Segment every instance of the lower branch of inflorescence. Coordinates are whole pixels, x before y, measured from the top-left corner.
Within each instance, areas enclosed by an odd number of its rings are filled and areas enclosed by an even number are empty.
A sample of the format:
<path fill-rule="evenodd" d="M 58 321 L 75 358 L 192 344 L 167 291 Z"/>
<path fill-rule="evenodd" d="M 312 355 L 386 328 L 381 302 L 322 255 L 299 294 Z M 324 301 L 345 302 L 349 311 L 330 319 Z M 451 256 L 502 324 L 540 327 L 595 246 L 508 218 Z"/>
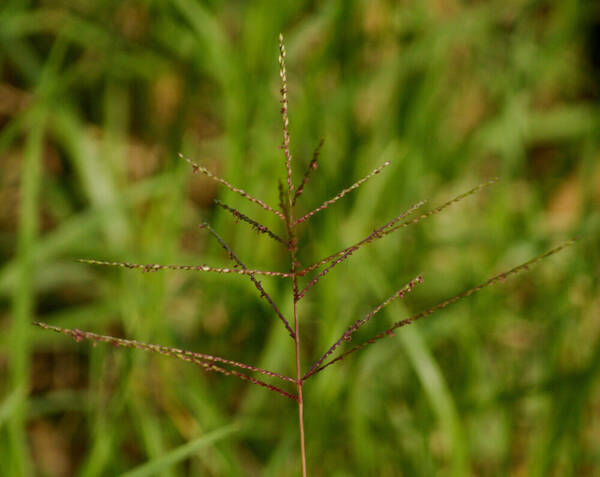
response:
<path fill-rule="evenodd" d="M 290 382 L 296 382 L 296 380 L 287 376 L 250 365 L 219 357 L 175 348 L 105 335 L 74 329 L 63 328 L 40 322 L 33 322 L 38 327 L 72 337 L 76 341 L 88 340 L 94 343 L 102 342 L 112 344 L 113 346 L 144 350 L 175 358 L 198 365 L 207 371 L 212 371 L 237 377 L 269 389 L 292 399 L 297 399 L 297 397 L 280 388 L 234 370 L 222 368 L 214 363 L 219 363 L 277 378 Z"/>
<path fill-rule="evenodd" d="M 406 294 L 411 292 L 415 285 L 422 283 L 423 279 L 421 275 L 419 275 L 393 294 L 363 318 L 358 320 L 346 330 L 336 342 L 317 360 L 308 372 L 304 375 L 302 379 L 305 380 L 315 373 L 324 361 L 344 342 L 350 341 L 352 336 L 361 326 L 367 322 L 382 309 L 396 299 L 403 298 Z"/>
<path fill-rule="evenodd" d="M 477 292 L 486 287 L 499 282 L 503 282 L 511 276 L 530 269 L 530 268 L 546 258 L 574 244 L 576 240 L 572 239 L 528 261 L 509 270 L 496 275 L 485 282 L 477 286 L 465 291 L 430 308 L 410 317 L 397 322 L 393 326 L 387 330 L 378 334 L 364 342 L 354 347 L 335 358 L 317 368 L 313 372 L 306 376 L 306 378 L 315 375 L 329 366 L 344 359 L 349 355 L 385 337 L 393 336 L 395 329 L 408 325 L 421 318 L 425 317 Z"/>

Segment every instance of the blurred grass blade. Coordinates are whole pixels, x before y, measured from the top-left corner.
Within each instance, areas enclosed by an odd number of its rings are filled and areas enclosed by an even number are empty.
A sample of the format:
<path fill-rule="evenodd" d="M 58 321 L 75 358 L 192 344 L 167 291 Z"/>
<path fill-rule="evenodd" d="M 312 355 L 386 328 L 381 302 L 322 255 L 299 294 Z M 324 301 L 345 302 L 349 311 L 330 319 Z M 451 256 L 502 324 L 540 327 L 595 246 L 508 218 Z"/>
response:
<path fill-rule="evenodd" d="M 2 427 L 14 412 L 20 403 L 26 396 L 25 387 L 20 387 L 15 389 L 7 396 L 5 398 L 0 406 L 0 429 Z"/>
<path fill-rule="evenodd" d="M 466 438 L 454 400 L 441 371 L 429 348 L 422 338 L 419 330 L 415 328 L 408 328 L 398 335 L 410 361 L 423 386 L 425 394 L 438 419 L 444 434 L 446 443 L 451 448 L 452 476 L 464 476 L 469 475 L 467 444 Z"/>
<path fill-rule="evenodd" d="M 192 456 L 200 450 L 228 436 L 239 429 L 238 424 L 232 424 L 207 434 L 187 443 L 182 445 L 163 456 L 152 460 L 136 468 L 121 475 L 121 477 L 142 477 L 155 475 L 167 468 L 174 465 L 187 458 Z"/>
<path fill-rule="evenodd" d="M 84 243 L 88 237 L 96 235 L 104 222 L 109 219 L 117 209 L 116 204 L 108 204 L 100 207 L 92 207 L 71 218 L 64 220 L 61 225 L 54 230 L 48 232 L 39 240 L 35 249 L 33 259 L 35 265 L 40 265 L 53 259 L 62 254 L 66 254 L 79 244 Z M 122 196 L 124 206 L 132 206 L 149 199 L 163 195 L 171 183 L 173 175 L 165 174 L 156 178 L 145 180 L 131 186 Z M 0 268 L 0 296 L 7 295 L 17 280 L 18 263 L 16 259 L 5 263 Z"/>
<path fill-rule="evenodd" d="M 532 445 L 532 449 L 529 453 L 528 475 L 534 477 L 541 477 L 552 474 L 559 475 L 562 469 L 570 468 L 574 462 L 568 462 L 568 455 L 571 461 L 576 459 L 573 452 L 568 452 L 568 447 L 574 445 L 572 438 L 584 424 L 586 413 L 586 406 L 590 401 L 590 396 L 598 382 L 598 375 L 600 371 L 600 343 L 596 339 L 595 350 L 586 369 L 576 376 L 574 380 L 566 378 L 556 380 L 550 389 L 552 393 L 552 400 L 548 417 L 545 423 L 545 428 L 538 440 Z"/>
<path fill-rule="evenodd" d="M 22 166 L 20 218 L 17 243 L 18 277 L 13 297 L 13 317 L 8 354 L 10 358 L 11 384 L 16 389 L 27 387 L 29 379 L 30 354 L 29 341 L 30 330 L 29 323 L 34 313 L 35 292 L 33 282 L 33 257 L 37 242 L 39 215 L 38 207 L 42 167 L 43 146 L 46 116 L 43 111 L 39 110 L 32 117 L 33 121 L 27 138 Z M 11 446 L 15 475 L 28 475 L 30 459 L 27 448 L 25 423 L 27 400 L 23 399 L 14 409 L 9 420 L 9 441 Z"/>
<path fill-rule="evenodd" d="M 93 207 L 112 207 L 113 211 L 109 217 L 103 217 L 103 228 L 102 232 L 106 235 L 109 245 L 114 246 L 126 243 L 130 236 L 130 229 L 126 215 L 122 209 L 123 204 L 121 195 L 117 189 L 115 172 L 108 162 L 102 160 L 97 142 L 94 138 L 93 133 L 86 129 L 84 120 L 77 111 L 64 105 L 54 111 L 52 125 L 53 138 L 65 150 L 82 185 L 82 189 Z"/>

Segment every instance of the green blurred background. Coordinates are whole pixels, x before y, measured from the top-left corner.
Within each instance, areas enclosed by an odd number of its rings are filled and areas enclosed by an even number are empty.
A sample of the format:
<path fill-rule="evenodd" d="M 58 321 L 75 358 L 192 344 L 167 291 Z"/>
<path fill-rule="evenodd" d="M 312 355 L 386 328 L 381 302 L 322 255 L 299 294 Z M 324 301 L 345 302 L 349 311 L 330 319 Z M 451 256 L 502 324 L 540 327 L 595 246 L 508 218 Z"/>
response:
<path fill-rule="evenodd" d="M 308 211 L 388 159 L 393 163 L 387 170 L 301 228 L 301 259 L 305 265 L 353 243 L 422 198 L 434 206 L 497 175 L 501 182 L 435 217 L 362 249 L 320 282 L 301 306 L 305 369 L 349 325 L 421 271 L 426 282 L 402 302 L 389 307 L 359 333 L 357 343 L 397 321 L 526 260 L 573 236 L 583 240 L 529 272 L 478 294 L 397 333 L 310 380 L 305 389 L 308 463 L 314 476 L 549 475 L 600 475 L 600 141 L 599 10 L 595 2 L 570 0 L 257 2 L 169 0 L 2 0 L 0 16 L 0 476 L 111 476 L 135 469 L 134 475 L 298 476 L 297 408 L 291 401 L 233 378 L 205 374 L 193 365 L 146 353 L 80 343 L 30 326 L 33 320 L 124 336 L 222 356 L 293 374 L 294 356 L 289 336 L 246 277 L 175 272 L 149 273 L 87 266 L 73 260 L 79 257 L 151 263 L 231 265 L 224 253 L 197 224 L 208 219 L 250 267 L 284 270 L 289 265 L 281 247 L 213 206 L 216 197 L 277 229 L 278 219 L 191 171 L 175 154 L 180 151 L 273 205 L 277 203 L 277 180 L 284 178 L 276 36 L 283 31 L 287 43 L 292 147 L 298 179 L 322 136 L 326 139 L 320 163 L 300 206 Z M 261 280 L 286 311 L 290 309 L 289 285 L 280 279 Z"/>

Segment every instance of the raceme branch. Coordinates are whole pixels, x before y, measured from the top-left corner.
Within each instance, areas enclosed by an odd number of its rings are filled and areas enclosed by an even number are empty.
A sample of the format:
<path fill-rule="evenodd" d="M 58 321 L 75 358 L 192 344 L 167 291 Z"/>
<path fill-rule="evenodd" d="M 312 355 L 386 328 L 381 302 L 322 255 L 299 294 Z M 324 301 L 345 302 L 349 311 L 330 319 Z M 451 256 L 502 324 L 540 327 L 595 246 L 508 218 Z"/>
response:
<path fill-rule="evenodd" d="M 330 270 L 350 256 L 353 252 L 357 250 L 362 246 L 373 241 L 374 240 L 381 237 L 384 231 L 390 226 L 410 214 L 424 203 L 423 201 L 412 206 L 406 211 L 381 227 L 377 229 L 364 239 L 353 246 L 347 248 L 341 256 L 333 261 L 330 265 L 323 270 L 305 286 L 303 290 L 298 294 L 299 298 L 302 298 L 310 288 L 316 284 L 323 276 L 327 274 Z M 298 275 L 304 275 L 303 270 Z"/>
<path fill-rule="evenodd" d="M 276 234 L 274 233 L 267 227 L 250 218 L 236 209 L 227 205 L 220 200 L 216 199 L 215 204 L 231 213 L 235 217 L 236 221 L 240 220 L 249 224 L 250 224 L 255 231 L 265 234 L 275 240 L 287 246 L 288 245 L 286 241 Z"/>
<path fill-rule="evenodd" d="M 320 211 L 325 209 L 342 198 L 348 193 L 358 188 L 365 182 L 376 175 L 380 173 L 383 169 L 391 164 L 391 161 L 386 161 L 379 167 L 375 169 L 365 177 L 353 184 L 349 187 L 343 190 L 331 199 L 327 200 L 320 206 L 296 220 L 293 225 L 296 225 L 305 221 Z"/>
<path fill-rule="evenodd" d="M 412 280 L 406 285 L 397 291 L 363 318 L 358 320 L 344 332 L 340 338 L 319 358 L 307 373 L 303 376 L 303 380 L 305 380 L 316 372 L 326 358 L 330 356 L 340 344 L 345 341 L 350 341 L 352 336 L 359 328 L 373 317 L 377 313 L 391 302 L 398 298 L 404 298 L 405 294 L 411 292 L 415 285 L 423 283 L 423 277 L 420 275 Z"/>
<path fill-rule="evenodd" d="M 346 358 L 349 355 L 382 338 L 393 335 L 394 330 L 400 327 L 410 324 L 419 319 L 429 315 L 477 292 L 486 287 L 499 282 L 503 282 L 510 276 L 524 271 L 528 271 L 531 267 L 548 257 L 574 244 L 576 240 L 572 239 L 551 250 L 509 270 L 496 275 L 485 282 L 477 286 L 463 292 L 451 298 L 439 303 L 433 307 L 419 313 L 403 320 L 396 322 L 391 328 L 352 348 L 336 358 L 324 364 L 311 373 L 311 376 L 321 371 L 327 367 Z"/>
<path fill-rule="evenodd" d="M 495 183 L 499 180 L 496 178 L 481 184 L 466 192 L 459 195 L 445 203 L 413 219 L 392 227 L 388 228 L 379 235 L 370 239 L 368 237 L 353 245 L 337 252 L 305 268 L 298 273 L 301 275 L 305 275 L 311 271 L 343 255 L 352 248 L 367 243 L 367 239 L 370 241 L 383 237 L 401 228 L 416 224 L 422 220 L 437 214 L 441 212 L 448 207 L 480 191 L 486 187 Z M 421 201 L 409 209 L 408 214 L 422 205 L 427 201 Z"/>
<path fill-rule="evenodd" d="M 253 273 L 249 273 L 248 275 L 258 290 L 262 298 L 266 299 L 278 316 L 288 331 L 291 337 L 295 339 L 295 333 L 288 322 L 270 296 L 264 289 L 260 281 L 256 280 Z M 233 251 L 230 247 L 217 233 L 208 223 L 203 223 L 202 227 L 207 229 L 215 238 L 221 246 L 227 252 L 229 257 L 239 265 L 243 270 L 247 270 L 245 265 Z"/>
<path fill-rule="evenodd" d="M 297 200 L 302 194 L 304 190 L 310 179 L 310 175 L 317 169 L 318 165 L 318 158 L 320 154 L 321 149 L 324 143 L 324 139 L 321 139 L 319 144 L 313 153 L 313 157 L 306 170 L 304 174 L 300 185 L 296 191 L 294 195 L 293 201 L 293 205 L 295 205 Z"/>
<path fill-rule="evenodd" d="M 33 322 L 34 325 L 47 330 L 51 330 L 72 337 L 77 343 L 85 339 L 95 343 L 100 342 L 111 343 L 113 346 L 131 348 L 148 351 L 194 363 L 198 365 L 207 371 L 212 371 L 219 372 L 223 374 L 235 376 L 267 388 L 291 399 L 297 399 L 295 396 L 273 385 L 266 383 L 234 370 L 228 370 L 214 364 L 216 362 L 232 366 L 259 373 L 267 376 L 276 377 L 286 381 L 296 382 L 295 380 L 284 375 L 242 363 L 206 354 L 198 353 L 185 350 L 120 338 L 93 333 L 76 329 L 66 329 L 40 322 Z"/>
<path fill-rule="evenodd" d="M 244 190 L 236 187 L 232 185 L 224 179 L 213 174 L 206 168 L 196 163 L 179 152 L 179 156 L 191 165 L 194 173 L 201 173 L 213 180 L 225 186 L 232 191 L 237 193 L 248 200 L 277 215 L 280 219 L 285 219 L 282 213 L 276 210 L 261 200 L 253 197 Z"/>
<path fill-rule="evenodd" d="M 205 265 L 174 265 L 170 264 L 166 265 L 156 264 L 139 264 L 128 262 L 120 262 L 106 261 L 91 259 L 75 259 L 80 262 L 95 265 L 110 266 L 124 268 L 141 270 L 145 272 L 150 272 L 164 270 L 197 271 L 212 272 L 226 274 L 253 275 L 262 275 L 274 277 L 291 277 L 290 273 L 271 271 L 244 269 L 231 268 L 213 267 Z"/>

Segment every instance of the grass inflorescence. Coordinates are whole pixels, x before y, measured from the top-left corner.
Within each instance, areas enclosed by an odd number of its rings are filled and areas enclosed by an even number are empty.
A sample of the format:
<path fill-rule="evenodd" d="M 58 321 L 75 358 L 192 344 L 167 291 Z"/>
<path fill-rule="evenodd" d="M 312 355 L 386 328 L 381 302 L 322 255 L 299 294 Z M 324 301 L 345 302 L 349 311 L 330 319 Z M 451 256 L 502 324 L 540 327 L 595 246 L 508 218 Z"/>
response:
<path fill-rule="evenodd" d="M 495 183 L 498 179 L 492 179 L 412 218 L 408 218 L 425 205 L 426 201 L 419 201 L 356 243 L 316 261 L 310 265 L 301 264 L 298 255 L 303 243 L 299 240 L 298 227 L 303 226 L 316 214 L 323 211 L 382 172 L 391 163 L 387 160 L 379 167 L 310 211 L 297 216 L 297 202 L 306 191 L 312 174 L 317 170 L 323 141 L 319 143 L 298 186 L 293 181 L 294 163 L 290 145 L 288 91 L 286 67 L 286 50 L 281 35 L 279 41 L 279 63 L 281 82 L 281 108 L 283 139 L 281 146 L 284 157 L 285 180 L 279 183 L 279 203 L 277 208 L 237 187 L 188 158 L 180 154 L 192 167 L 194 173 L 200 173 L 281 219 L 282 231 L 274 231 L 243 212 L 220 201 L 216 201 L 217 205 L 230 213 L 235 220 L 247 223 L 257 232 L 282 244 L 288 254 L 290 266 L 286 271 L 250 269 L 214 229 L 207 222 L 200 225 L 221 245 L 235 266 L 230 267 L 216 267 L 205 265 L 149 264 L 81 259 L 82 263 L 126 268 L 144 271 L 178 270 L 249 276 L 262 299 L 267 301 L 273 312 L 288 332 L 295 355 L 295 377 L 217 356 L 74 329 L 63 328 L 36 321 L 36 326 L 69 336 L 78 342 L 85 340 L 111 344 L 117 347 L 135 348 L 175 358 L 197 365 L 203 370 L 236 377 L 274 392 L 297 403 L 302 475 L 307 476 L 306 437 L 304 422 L 305 402 L 303 396 L 304 387 L 310 379 L 330 366 L 339 363 L 353 353 L 386 337 L 394 335 L 395 330 L 432 314 L 482 289 L 525 271 L 542 260 L 573 244 L 575 240 L 570 240 L 528 261 L 496 275 L 482 283 L 409 317 L 399 320 L 387 329 L 332 357 L 339 348 L 352 341 L 356 332 L 374 318 L 378 312 L 395 300 L 404 298 L 418 285 L 424 283 L 424 276 L 420 274 L 399 288 L 363 317 L 358 319 L 309 366 L 303 366 L 302 344 L 300 331 L 302 320 L 299 303 L 320 280 L 337 266 L 351 257 L 356 251 L 405 227 L 413 225 L 442 212 L 449 207 Z M 284 313 L 256 276 L 264 276 L 290 280 L 289 288 L 293 304 L 292 313 Z M 276 385 L 262 380 L 268 378 L 276 380 Z"/>

